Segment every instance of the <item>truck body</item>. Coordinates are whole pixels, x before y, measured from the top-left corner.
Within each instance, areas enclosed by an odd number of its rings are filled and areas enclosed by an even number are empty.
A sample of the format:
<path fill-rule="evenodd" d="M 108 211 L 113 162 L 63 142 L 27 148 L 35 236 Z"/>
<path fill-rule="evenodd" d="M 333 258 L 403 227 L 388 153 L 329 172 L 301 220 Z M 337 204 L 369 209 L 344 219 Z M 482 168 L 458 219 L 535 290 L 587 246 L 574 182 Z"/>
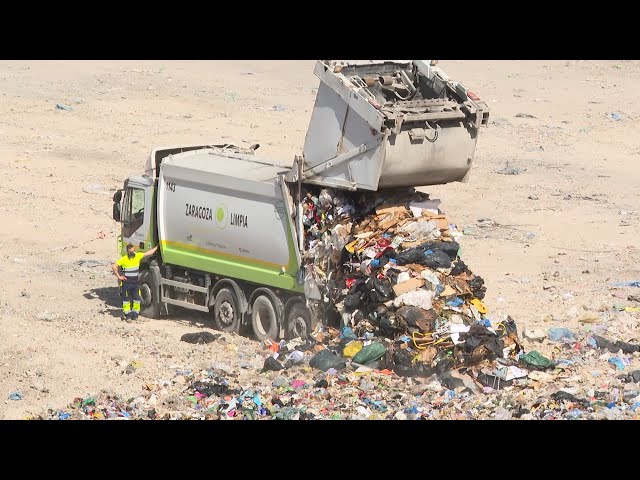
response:
<path fill-rule="evenodd" d="M 467 180 L 479 128 L 488 121 L 487 106 L 460 84 L 449 81 L 444 73 L 425 61 L 318 61 L 315 73 L 321 80 L 302 155 L 295 157 L 292 168 L 255 155 L 258 144 L 247 149 L 227 144 L 172 146 L 152 150 L 143 175 L 127 178 L 123 189 L 114 194 L 113 218 L 123 224 L 118 249 L 123 254 L 127 242 L 144 251 L 159 245 L 159 252 L 141 264 L 140 283 L 143 315 L 154 318 L 170 313 L 170 305 L 211 313 L 217 329 L 235 333 L 248 323 L 257 339 L 306 336 L 320 319 L 312 305 L 321 300 L 319 293 L 305 282 L 303 263 L 302 183 L 355 191 L 374 191 L 386 188 L 420 186 Z"/>

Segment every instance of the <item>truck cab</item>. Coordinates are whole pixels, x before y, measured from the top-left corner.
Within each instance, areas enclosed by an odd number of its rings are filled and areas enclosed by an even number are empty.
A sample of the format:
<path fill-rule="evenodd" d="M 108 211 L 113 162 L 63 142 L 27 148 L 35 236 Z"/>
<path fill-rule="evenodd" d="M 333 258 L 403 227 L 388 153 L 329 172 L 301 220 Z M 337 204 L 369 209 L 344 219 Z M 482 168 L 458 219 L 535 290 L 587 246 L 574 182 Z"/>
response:
<path fill-rule="evenodd" d="M 120 254 L 125 255 L 126 244 L 130 243 L 136 247 L 138 251 L 146 251 L 154 247 L 158 241 L 155 226 L 154 204 L 155 200 L 155 189 L 154 180 L 146 176 L 135 176 L 126 180 L 123 188 L 115 193 L 113 199 L 113 219 L 122 223 L 121 233 L 118 237 L 118 250 Z"/>

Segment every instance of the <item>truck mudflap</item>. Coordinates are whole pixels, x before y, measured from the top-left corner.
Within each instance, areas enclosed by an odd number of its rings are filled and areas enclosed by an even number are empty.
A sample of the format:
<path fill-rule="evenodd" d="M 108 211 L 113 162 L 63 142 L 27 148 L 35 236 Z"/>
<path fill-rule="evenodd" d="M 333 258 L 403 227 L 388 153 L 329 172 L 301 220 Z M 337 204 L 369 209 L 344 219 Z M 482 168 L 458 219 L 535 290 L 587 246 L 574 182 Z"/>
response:
<path fill-rule="evenodd" d="M 337 188 L 355 190 L 376 190 L 383 188 L 423 186 L 467 181 L 475 151 L 479 128 L 488 123 L 489 113 L 487 105 L 461 83 L 450 81 L 442 70 L 426 61 L 318 61 L 314 73 L 321 79 L 304 146 L 302 170 L 295 165 L 286 178 L 293 183 L 301 177 L 303 182 Z"/>

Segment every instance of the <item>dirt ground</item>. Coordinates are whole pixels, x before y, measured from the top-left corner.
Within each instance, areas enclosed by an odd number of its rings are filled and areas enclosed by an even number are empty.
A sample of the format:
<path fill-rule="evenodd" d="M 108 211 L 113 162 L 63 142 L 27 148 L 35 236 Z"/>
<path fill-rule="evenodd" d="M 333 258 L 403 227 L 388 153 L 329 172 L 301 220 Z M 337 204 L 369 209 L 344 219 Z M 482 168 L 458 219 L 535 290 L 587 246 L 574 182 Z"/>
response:
<path fill-rule="evenodd" d="M 226 344 L 193 345 L 180 341 L 181 334 L 212 328 L 205 316 L 182 312 L 171 318 L 134 325 L 120 321 L 116 281 L 108 264 L 116 259 L 117 225 L 111 218 L 111 195 L 129 175 L 140 173 L 152 146 L 197 142 L 260 144 L 259 154 L 290 164 L 301 151 L 319 80 L 313 75 L 313 61 L 0 61 L 0 329 L 0 419 L 20 419 L 47 408 L 61 408 L 73 400 L 106 389 L 136 396 L 144 383 L 166 377 L 175 366 L 195 368 L 217 362 L 233 363 L 254 346 L 249 339 L 235 338 Z M 624 298 L 612 297 L 611 283 L 640 279 L 640 202 L 637 191 L 640 180 L 640 61 L 448 61 L 439 63 L 452 79 L 461 81 L 490 105 L 490 126 L 481 130 L 470 182 L 425 188 L 465 235 L 461 240 L 463 261 L 486 281 L 488 316 L 496 321 L 509 314 L 521 329 L 546 329 L 554 324 L 583 332 L 591 326 L 578 321 L 586 314 L 596 314 L 626 341 L 638 341 L 638 313 L 615 311 L 612 304 L 633 305 Z M 142 363 L 133 375 L 122 372 L 133 359 Z M 640 288 L 616 291 L 622 296 L 640 293 Z M 7 399 L 15 391 L 21 392 L 22 400 Z M 506 168 L 520 172 L 516 175 L 498 173 Z"/>

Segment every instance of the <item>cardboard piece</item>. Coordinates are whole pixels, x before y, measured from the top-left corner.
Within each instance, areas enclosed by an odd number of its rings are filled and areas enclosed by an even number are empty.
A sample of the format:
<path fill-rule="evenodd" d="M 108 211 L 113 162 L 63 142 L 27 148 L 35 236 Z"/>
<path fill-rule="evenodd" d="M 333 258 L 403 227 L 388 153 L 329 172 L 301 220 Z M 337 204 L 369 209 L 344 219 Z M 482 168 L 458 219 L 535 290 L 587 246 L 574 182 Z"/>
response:
<path fill-rule="evenodd" d="M 395 285 L 394 284 L 393 289 L 396 296 L 399 296 L 403 294 L 417 289 L 421 287 L 425 284 L 425 280 L 421 278 L 413 278 L 409 280 Z"/>

